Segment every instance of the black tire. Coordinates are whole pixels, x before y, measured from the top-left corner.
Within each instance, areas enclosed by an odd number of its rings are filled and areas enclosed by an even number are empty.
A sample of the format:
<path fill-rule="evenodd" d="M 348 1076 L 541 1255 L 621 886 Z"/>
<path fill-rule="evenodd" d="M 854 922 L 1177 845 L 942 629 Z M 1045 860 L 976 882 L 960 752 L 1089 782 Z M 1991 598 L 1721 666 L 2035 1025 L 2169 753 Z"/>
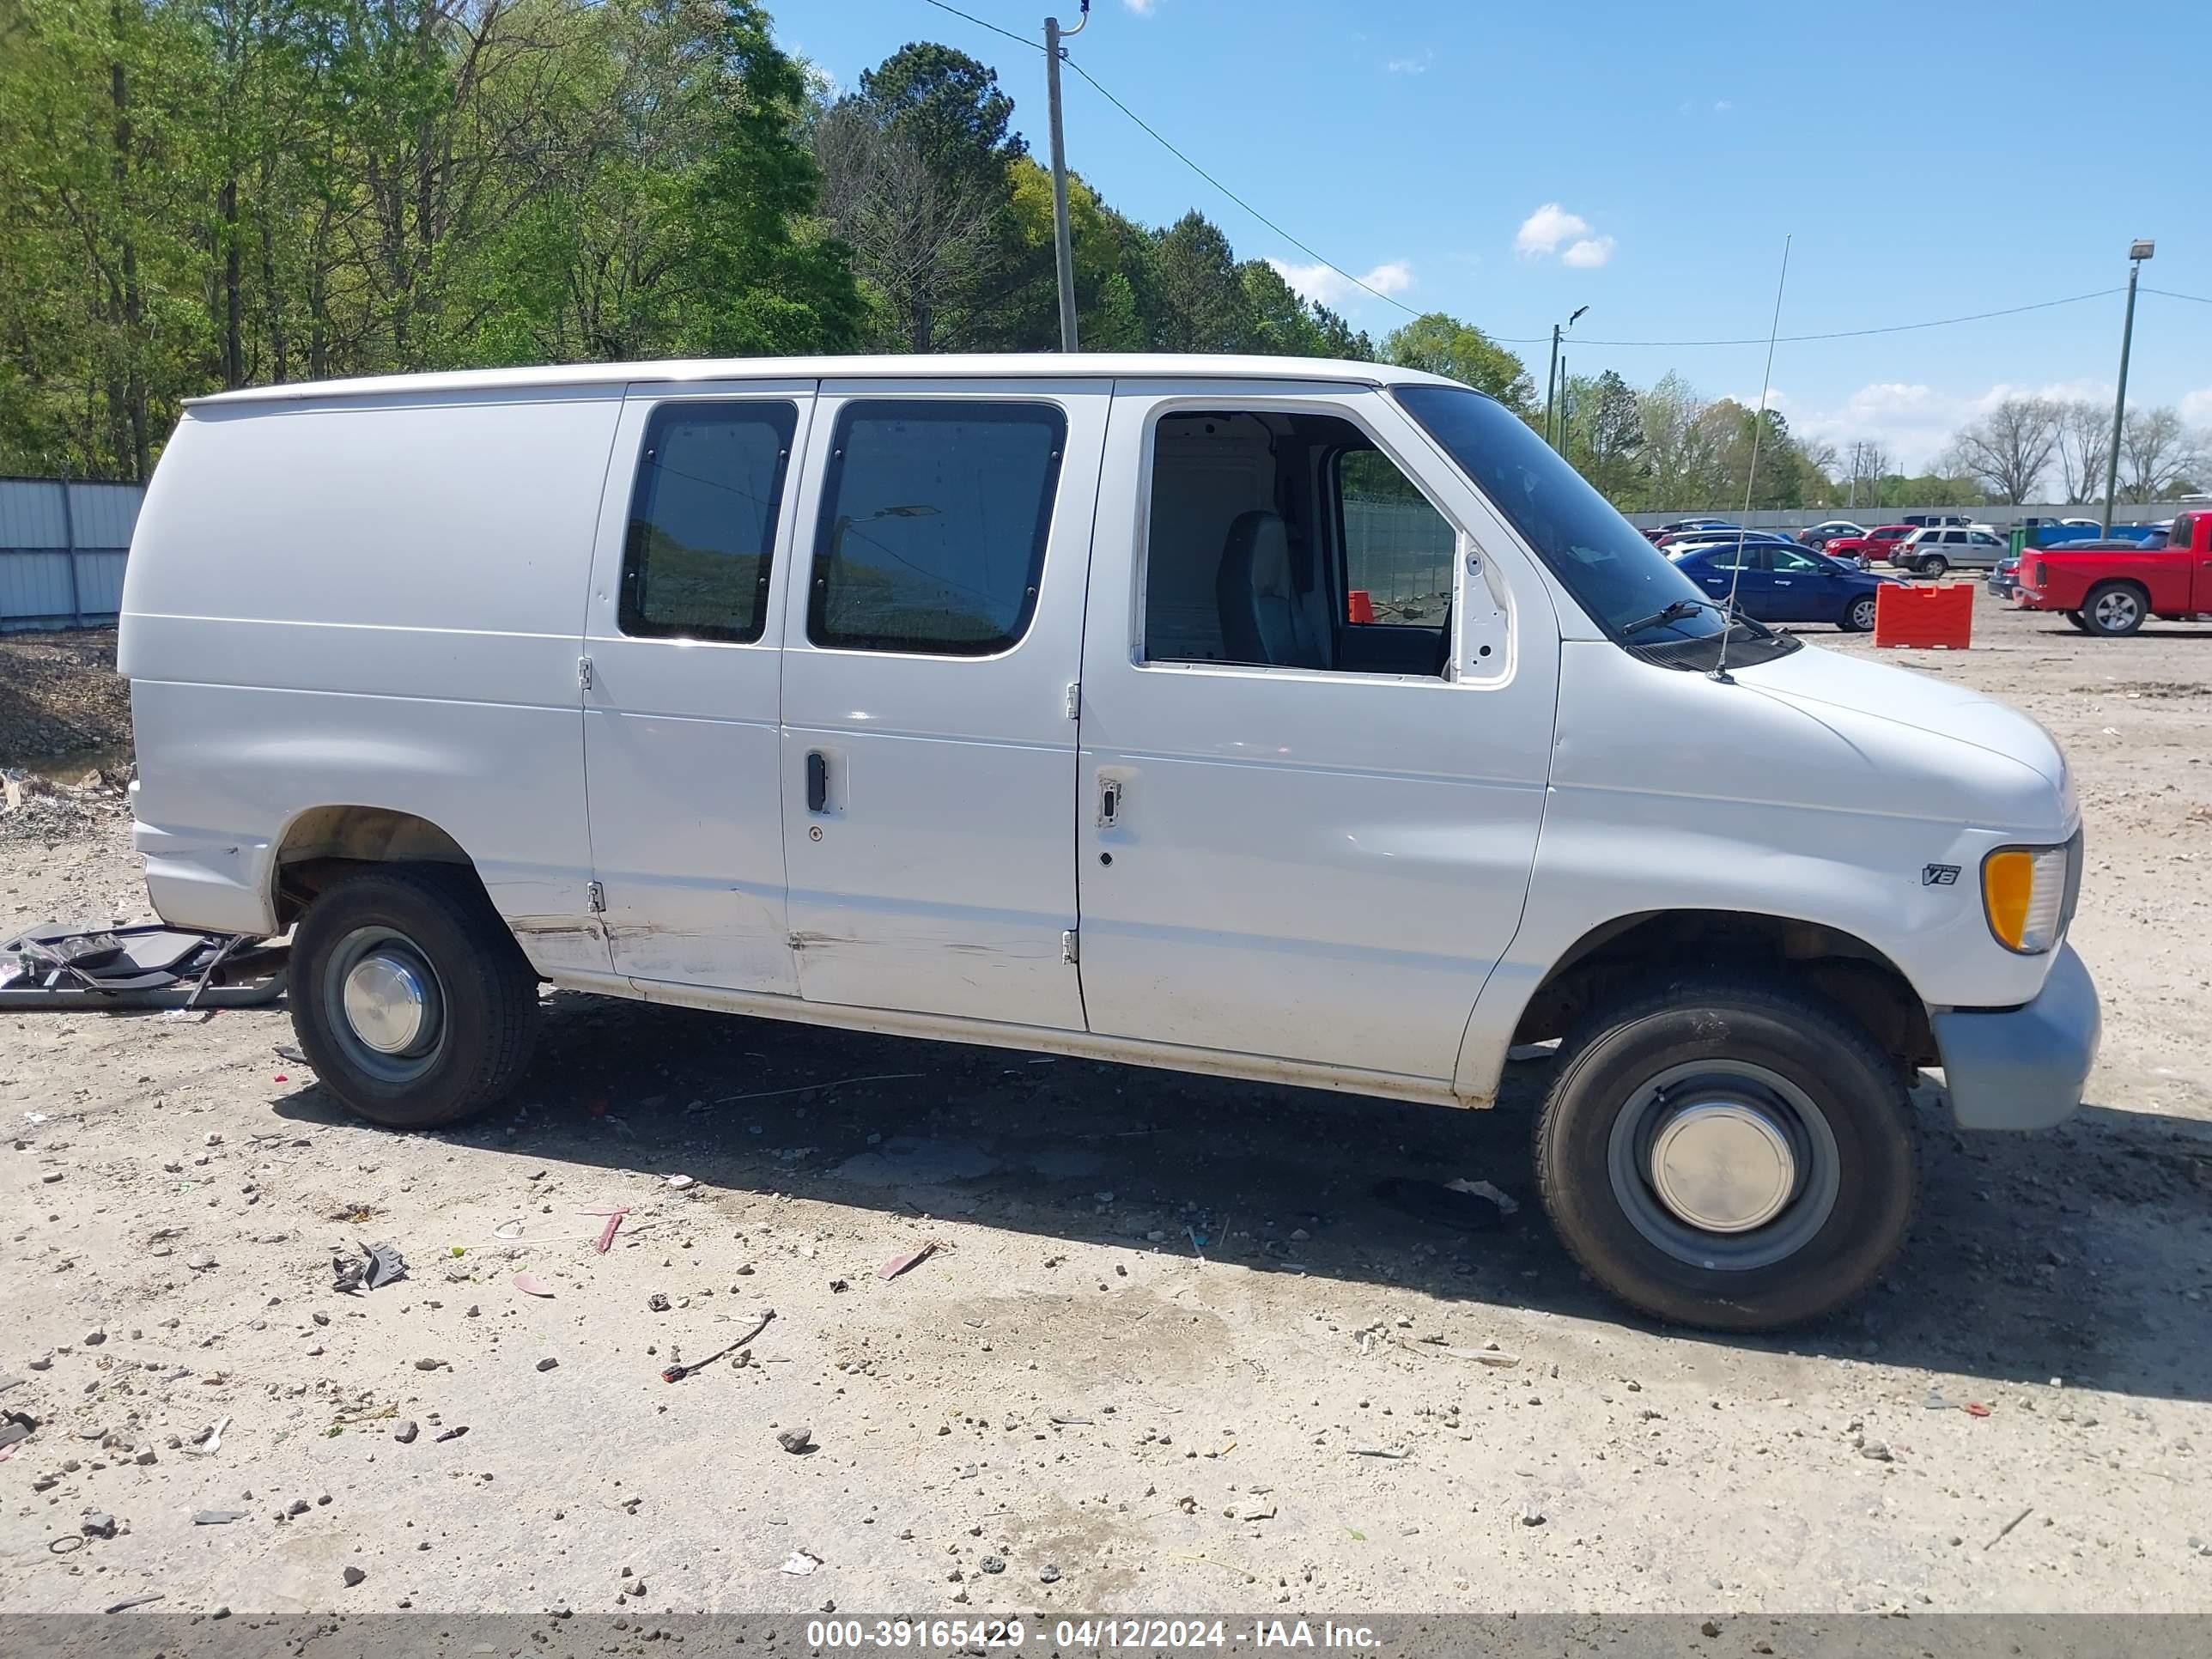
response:
<path fill-rule="evenodd" d="M 1844 610 L 1838 625 L 1844 632 L 1869 632 L 1875 627 L 1875 598 L 1871 595 L 1865 595 L 1850 602 Z"/>
<path fill-rule="evenodd" d="M 2148 595 L 2141 586 L 2128 581 L 2108 581 L 2094 586 L 2086 597 L 2081 613 L 2085 631 L 2101 637 L 2124 637 L 2138 632 L 2149 615 Z"/>
<path fill-rule="evenodd" d="M 1830 1004 L 1811 996 L 1711 972 L 1659 981 L 1627 1000 L 1589 1015 L 1562 1045 L 1562 1060 L 1536 1126 L 1535 1159 L 1539 1191 L 1563 1244 L 1605 1290 L 1645 1313 L 1677 1324 L 1738 1332 L 1778 1329 L 1827 1314 L 1871 1286 L 1901 1246 L 1911 1224 L 1917 1163 L 1909 1105 L 1897 1066 L 1862 1028 Z M 1705 1231 L 1672 1215 L 1639 1147 L 1657 1146 L 1668 1086 L 1651 1086 L 1673 1073 L 1694 1073 L 1697 1097 L 1680 1116 L 1692 1117 L 1735 1082 L 1786 1109 L 1798 1178 L 1777 1214 L 1749 1231 Z M 1816 1121 L 1796 1124 L 1808 1107 Z"/>
<path fill-rule="evenodd" d="M 325 889 L 309 908 L 295 936 L 289 994 L 297 1040 L 324 1084 L 360 1116 L 386 1127 L 419 1130 L 452 1123 L 493 1103 L 512 1086 L 526 1066 L 534 1037 L 538 1002 L 537 977 L 471 872 L 450 865 L 373 866 Z M 435 1036 L 423 1038 L 422 1053 L 392 1056 L 377 1054 L 349 1022 L 343 992 L 349 961 L 364 954 L 402 961 L 421 981 L 427 969 Z"/>
<path fill-rule="evenodd" d="M 1950 568 L 1948 559 L 1941 554 L 1927 556 L 1920 560 L 1917 568 L 1918 574 L 1939 579 L 1947 574 Z"/>
<path fill-rule="evenodd" d="M 2076 629 L 2087 633 L 2091 632 L 2089 623 L 2081 611 L 2069 611 L 2063 613 L 2067 621 Z"/>

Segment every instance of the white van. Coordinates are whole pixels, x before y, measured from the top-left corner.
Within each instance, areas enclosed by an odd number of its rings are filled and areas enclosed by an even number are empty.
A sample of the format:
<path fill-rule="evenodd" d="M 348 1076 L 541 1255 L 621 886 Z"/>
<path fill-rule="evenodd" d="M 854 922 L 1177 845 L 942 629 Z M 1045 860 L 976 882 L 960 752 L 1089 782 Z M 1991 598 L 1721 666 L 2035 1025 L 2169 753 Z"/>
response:
<path fill-rule="evenodd" d="M 276 387 L 190 404 L 137 521 L 122 610 L 141 773 L 134 810 L 154 907 L 171 924 L 264 936 L 296 927 L 290 995 L 300 1041 L 329 1089 L 381 1125 L 442 1125 L 500 1097 L 524 1069 L 540 986 L 1471 1107 L 1492 1103 L 1511 1047 L 1563 1040 L 1534 1139 L 1538 1184 L 1562 1238 L 1598 1281 L 1665 1318 L 1747 1330 L 1815 1316 L 1868 1285 L 1903 1240 L 1914 1190 L 1907 1079 L 1939 1064 L 1962 1128 L 2047 1127 L 2075 1107 L 2100 1030 L 2094 988 L 2064 939 L 2081 866 L 2078 807 L 2060 751 L 2036 723 L 1993 702 L 1728 618 L 1509 410 L 1459 384 L 1395 368 L 1302 360 L 1084 356 L 696 362 L 499 371 Z"/>

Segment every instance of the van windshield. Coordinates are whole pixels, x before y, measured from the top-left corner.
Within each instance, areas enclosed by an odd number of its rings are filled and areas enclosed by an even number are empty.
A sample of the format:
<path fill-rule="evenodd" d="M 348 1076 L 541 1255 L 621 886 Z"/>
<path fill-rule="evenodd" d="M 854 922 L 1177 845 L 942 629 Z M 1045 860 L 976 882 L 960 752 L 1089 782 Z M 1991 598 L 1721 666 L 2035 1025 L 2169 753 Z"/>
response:
<path fill-rule="evenodd" d="M 1409 384 L 1391 388 L 1398 402 L 1447 452 L 1533 548 L 1594 621 L 1618 641 L 1682 666 L 1708 666 L 1699 643 L 1717 648 L 1728 624 L 1706 595 L 1522 421 L 1491 397 L 1471 389 Z M 1795 647 L 1753 625 L 1739 624 L 1729 660 L 1749 662 L 1753 655 L 1737 655 L 1737 647 L 1762 634 L 1753 654 L 1762 659 Z"/>

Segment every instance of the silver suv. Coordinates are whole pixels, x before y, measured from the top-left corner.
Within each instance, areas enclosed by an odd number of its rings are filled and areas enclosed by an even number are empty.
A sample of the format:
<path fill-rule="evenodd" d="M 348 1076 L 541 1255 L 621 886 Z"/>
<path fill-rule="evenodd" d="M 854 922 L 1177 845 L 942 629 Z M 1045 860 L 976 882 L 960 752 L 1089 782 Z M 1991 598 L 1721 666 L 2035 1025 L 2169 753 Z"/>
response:
<path fill-rule="evenodd" d="M 1939 576 L 1952 568 L 1993 568 L 2008 552 L 2008 542 L 1987 529 L 1951 526 L 1918 528 L 1892 550 L 1888 560 L 1893 566 L 1924 575 Z"/>

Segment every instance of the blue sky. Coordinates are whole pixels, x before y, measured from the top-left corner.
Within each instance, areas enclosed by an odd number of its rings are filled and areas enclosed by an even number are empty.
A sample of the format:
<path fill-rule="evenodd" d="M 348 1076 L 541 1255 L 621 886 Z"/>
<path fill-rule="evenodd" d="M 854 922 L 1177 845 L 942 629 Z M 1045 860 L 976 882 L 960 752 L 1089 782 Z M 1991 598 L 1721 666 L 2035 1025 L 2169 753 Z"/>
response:
<path fill-rule="evenodd" d="M 1099 0 L 1070 54 L 1168 138 L 1313 250 L 1417 310 L 1445 309 L 1501 337 L 1540 337 L 1578 305 L 1590 306 L 1567 348 L 1575 373 L 1614 368 L 1640 386 L 1674 368 L 1705 392 L 1757 399 L 1765 349 L 1600 343 L 1764 337 L 1784 236 L 1794 235 L 1782 333 L 1814 333 L 1958 316 L 2121 287 L 2131 238 L 2157 239 L 2145 285 L 2212 297 L 2212 130 L 2202 90 L 2212 24 L 2204 0 L 2149 0 L 2102 9 L 2035 0 L 1867 0 L 1853 7 L 1605 0 L 1501 6 L 1430 0 Z M 1773 399 L 1799 429 L 1838 443 L 1880 439 L 1908 466 L 1929 461 L 1954 428 L 2009 391 L 2111 399 L 2124 300 L 2111 297 L 1947 328 L 1778 347 Z M 1379 337 L 1405 313 L 1346 284 L 1188 170 L 1075 76 L 1066 76 L 1069 160 L 1120 210 L 1157 224 L 1196 205 L 1224 227 L 1241 256 L 1264 257 Z M 908 40 L 940 39 L 995 67 L 1039 158 L 1046 153 L 1042 55 L 915 0 L 769 0 L 780 41 L 845 86 Z M 2212 306 L 2147 295 L 2139 299 L 2129 402 L 2179 404 L 2195 424 L 2212 428 Z M 965 12 L 1035 38 L 1052 0 L 957 0 Z M 1516 346 L 1540 381 L 1548 346 Z"/>

